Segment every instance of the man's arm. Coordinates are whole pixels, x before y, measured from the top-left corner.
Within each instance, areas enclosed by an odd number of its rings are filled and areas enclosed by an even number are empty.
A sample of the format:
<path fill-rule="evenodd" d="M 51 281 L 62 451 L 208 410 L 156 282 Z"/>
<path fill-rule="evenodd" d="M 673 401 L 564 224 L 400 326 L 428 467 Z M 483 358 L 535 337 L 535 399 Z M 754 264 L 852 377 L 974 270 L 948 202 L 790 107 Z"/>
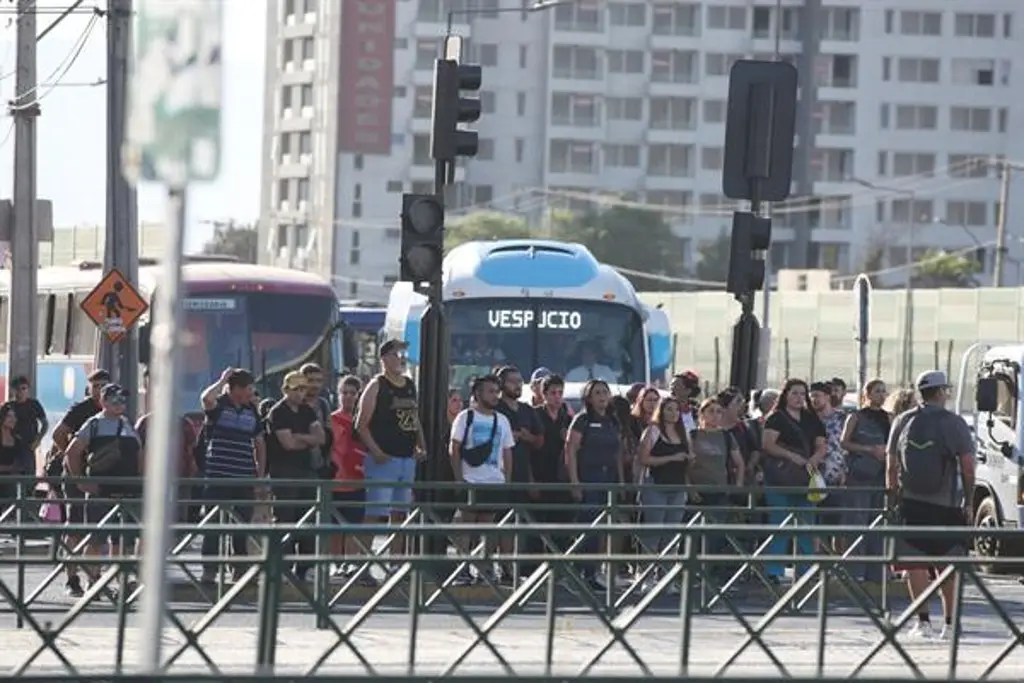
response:
<path fill-rule="evenodd" d="M 904 420 L 897 418 L 892 424 L 886 449 L 886 475 L 887 489 L 894 492 L 898 489 L 902 465 L 899 450 L 899 440 L 903 430 Z"/>
<path fill-rule="evenodd" d="M 38 447 L 42 439 L 49 430 L 49 425 L 45 409 L 39 401 L 32 398 L 36 412 L 36 418 L 39 429 L 37 437 L 31 446 L 33 451 Z"/>
<path fill-rule="evenodd" d="M 224 370 L 218 381 L 204 389 L 201 395 L 201 402 L 204 410 L 211 410 L 215 408 L 216 404 L 222 393 L 232 369 L 229 368 Z"/>
<path fill-rule="evenodd" d="M 364 446 L 371 455 L 379 459 L 388 457 L 375 441 L 370 432 L 370 426 L 376 404 L 379 388 L 379 380 L 374 378 L 366 387 L 360 399 L 358 414 L 358 420 L 357 431 Z"/>
<path fill-rule="evenodd" d="M 264 436 L 261 434 L 254 438 L 253 442 L 254 450 L 254 458 L 256 469 L 256 474 L 257 478 L 262 478 L 266 476 L 267 472 L 267 466 L 266 445 Z"/>

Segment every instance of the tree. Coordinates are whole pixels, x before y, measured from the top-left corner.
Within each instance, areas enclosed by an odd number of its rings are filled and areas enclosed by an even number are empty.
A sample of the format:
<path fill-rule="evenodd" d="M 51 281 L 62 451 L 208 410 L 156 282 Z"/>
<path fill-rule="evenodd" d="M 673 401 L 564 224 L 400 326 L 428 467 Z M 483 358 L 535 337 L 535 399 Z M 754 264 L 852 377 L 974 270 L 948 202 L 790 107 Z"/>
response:
<path fill-rule="evenodd" d="M 203 246 L 202 253 L 212 255 L 227 255 L 234 256 L 244 263 L 257 263 L 258 257 L 258 232 L 254 226 L 228 221 L 214 223 L 214 233 L 210 240 Z"/>
<path fill-rule="evenodd" d="M 727 280 L 730 255 L 730 235 L 724 226 L 715 239 L 701 242 L 698 246 L 698 261 L 696 267 L 696 275 L 699 280 L 710 282 L 719 282 L 723 283 Z"/>
<path fill-rule="evenodd" d="M 970 288 L 979 286 L 975 276 L 980 270 L 980 265 L 973 259 L 968 256 L 942 251 L 932 251 L 928 252 L 922 260 L 915 266 L 912 281 L 913 287 L 928 288 Z"/>
<path fill-rule="evenodd" d="M 446 226 L 445 237 L 445 245 L 448 250 L 467 242 L 523 238 L 530 236 L 530 229 L 526 221 L 519 217 L 495 212 L 475 212 L 464 217 L 456 219 Z"/>
<path fill-rule="evenodd" d="M 682 243 L 659 212 L 625 207 L 613 207 L 581 213 L 559 212 L 551 216 L 551 234 L 553 239 L 580 243 L 588 247 L 598 261 L 639 273 L 646 273 L 668 277 L 682 278 L 688 276 L 683 259 Z M 650 289 L 655 282 L 658 289 L 667 290 L 680 289 L 678 285 L 666 281 L 637 274 L 624 273 L 639 287 Z"/>
<path fill-rule="evenodd" d="M 869 240 L 864 252 L 860 269 L 853 274 L 863 273 L 867 274 L 872 287 L 880 287 L 876 274 L 885 269 L 886 245 L 880 234 L 875 233 Z"/>

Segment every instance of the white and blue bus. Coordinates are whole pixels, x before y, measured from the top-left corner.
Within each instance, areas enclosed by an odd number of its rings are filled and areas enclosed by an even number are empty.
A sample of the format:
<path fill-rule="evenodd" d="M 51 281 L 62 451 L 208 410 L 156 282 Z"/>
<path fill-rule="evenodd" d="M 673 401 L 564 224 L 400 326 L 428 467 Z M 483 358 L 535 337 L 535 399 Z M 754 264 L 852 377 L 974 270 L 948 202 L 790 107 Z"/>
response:
<path fill-rule="evenodd" d="M 450 334 L 451 385 L 463 389 L 468 379 L 504 364 L 516 365 L 527 378 L 535 368 L 544 367 L 571 380 L 594 376 L 618 384 L 663 381 L 670 361 L 671 350 L 669 322 L 665 312 L 640 302 L 631 283 L 611 267 L 598 262 L 587 248 L 579 244 L 527 239 L 466 243 L 452 250 L 444 259 L 442 293 Z M 409 363 L 414 373 L 419 360 L 421 318 L 427 303 L 425 297 L 413 291 L 411 283 L 398 282 L 391 291 L 385 324 L 385 335 L 409 342 Z"/>

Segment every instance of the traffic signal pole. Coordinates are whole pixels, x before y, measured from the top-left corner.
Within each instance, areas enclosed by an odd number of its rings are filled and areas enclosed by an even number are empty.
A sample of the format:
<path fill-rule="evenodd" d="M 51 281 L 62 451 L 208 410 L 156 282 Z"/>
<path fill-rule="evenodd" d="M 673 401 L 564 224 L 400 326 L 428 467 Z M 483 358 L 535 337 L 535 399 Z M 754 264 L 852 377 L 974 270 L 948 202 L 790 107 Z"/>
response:
<path fill-rule="evenodd" d="M 771 217 L 765 212 L 766 202 L 785 200 L 790 191 L 795 119 L 797 74 L 792 66 L 782 62 L 739 60 L 731 70 L 727 118 L 723 176 L 723 193 L 729 198 L 749 201 L 749 210 L 734 212 L 731 237 L 727 289 L 739 302 L 741 310 L 733 331 L 730 384 L 748 394 L 756 386 L 759 361 L 761 326 L 754 312 L 754 293 L 764 287 L 766 266 L 765 257 L 771 242 Z"/>

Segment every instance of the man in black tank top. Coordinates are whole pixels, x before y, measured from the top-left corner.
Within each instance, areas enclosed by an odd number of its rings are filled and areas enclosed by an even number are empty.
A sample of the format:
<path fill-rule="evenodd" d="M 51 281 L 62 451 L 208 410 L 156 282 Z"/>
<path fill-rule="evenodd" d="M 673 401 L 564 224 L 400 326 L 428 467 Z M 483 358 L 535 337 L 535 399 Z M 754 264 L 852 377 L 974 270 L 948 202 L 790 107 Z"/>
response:
<path fill-rule="evenodd" d="M 380 355 L 383 372 L 368 383 L 360 400 L 357 418 L 357 433 L 367 452 L 364 463 L 366 484 L 366 520 L 370 522 L 390 520 L 397 524 L 403 520 L 412 501 L 412 485 L 415 480 L 416 462 L 425 452 L 422 428 L 420 424 L 416 389 L 412 380 L 405 373 L 407 343 L 399 340 L 389 340 L 380 346 Z M 390 553 L 395 554 L 398 549 L 392 548 Z"/>

